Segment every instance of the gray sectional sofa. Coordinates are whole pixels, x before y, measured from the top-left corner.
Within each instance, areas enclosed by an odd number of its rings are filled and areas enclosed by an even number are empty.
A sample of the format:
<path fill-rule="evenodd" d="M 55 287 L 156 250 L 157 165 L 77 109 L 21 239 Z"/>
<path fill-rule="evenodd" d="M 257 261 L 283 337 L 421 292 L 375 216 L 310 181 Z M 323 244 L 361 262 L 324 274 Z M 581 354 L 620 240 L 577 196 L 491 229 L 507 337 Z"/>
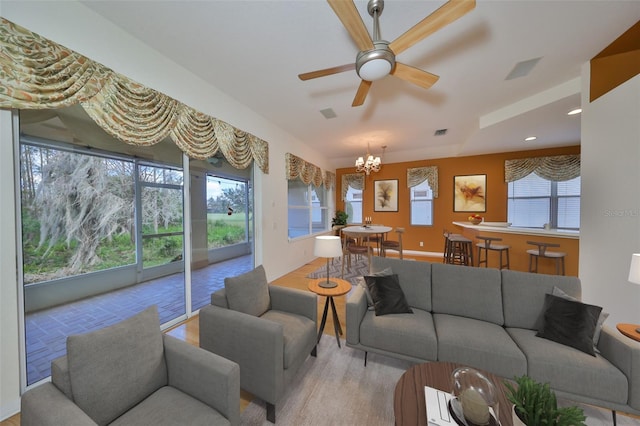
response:
<path fill-rule="evenodd" d="M 505 378 L 528 375 L 538 381 L 548 382 L 559 397 L 640 415 L 640 344 L 606 326 L 602 328 L 594 356 L 568 346 L 535 335 L 545 306 L 545 295 L 553 292 L 554 287 L 577 299 L 581 298 L 581 284 L 578 278 L 527 273 L 514 271 L 372 257 L 372 274 L 389 268 L 397 275 L 401 289 L 413 313 L 378 315 L 368 305 L 365 290 L 360 286 L 355 287 L 347 301 L 346 312 L 347 345 L 354 348 L 418 362 L 444 361 L 464 364 L 491 372 Z"/>

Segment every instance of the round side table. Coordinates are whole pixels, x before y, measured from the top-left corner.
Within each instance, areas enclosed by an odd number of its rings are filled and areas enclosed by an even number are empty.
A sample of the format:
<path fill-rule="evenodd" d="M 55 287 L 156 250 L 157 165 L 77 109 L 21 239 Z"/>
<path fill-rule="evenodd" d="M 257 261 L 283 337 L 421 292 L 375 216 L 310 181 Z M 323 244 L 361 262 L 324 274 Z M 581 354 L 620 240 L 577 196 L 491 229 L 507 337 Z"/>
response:
<path fill-rule="evenodd" d="M 616 325 L 619 332 L 628 337 L 636 341 L 640 341 L 640 332 L 637 330 L 640 330 L 640 325 L 624 323 L 620 323 Z"/>
<path fill-rule="evenodd" d="M 326 298 L 321 324 L 318 334 L 317 342 L 319 343 L 326 323 L 329 305 L 331 305 L 334 325 L 334 329 L 338 346 L 341 347 L 340 340 L 340 335 L 342 335 L 342 329 L 338 317 L 337 312 L 333 298 L 337 296 L 341 296 L 346 294 L 353 288 L 350 282 L 346 280 L 338 278 L 331 278 L 330 280 L 338 284 L 336 287 L 330 288 L 321 287 L 320 284 L 326 282 L 326 277 L 311 280 L 308 285 L 309 290 L 320 296 L 325 296 Z"/>

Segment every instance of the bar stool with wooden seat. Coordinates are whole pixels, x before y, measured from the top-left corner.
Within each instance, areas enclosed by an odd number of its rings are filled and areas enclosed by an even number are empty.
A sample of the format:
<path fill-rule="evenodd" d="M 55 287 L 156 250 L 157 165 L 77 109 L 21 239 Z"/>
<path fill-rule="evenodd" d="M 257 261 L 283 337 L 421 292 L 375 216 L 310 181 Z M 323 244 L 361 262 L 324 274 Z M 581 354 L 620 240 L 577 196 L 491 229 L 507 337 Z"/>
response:
<path fill-rule="evenodd" d="M 538 259 L 541 257 L 555 259 L 556 273 L 558 276 L 561 270 L 561 275 L 565 275 L 565 264 L 564 260 L 566 253 L 562 252 L 548 251 L 547 247 L 560 247 L 561 244 L 540 242 L 528 241 L 526 243 L 539 247 L 536 249 L 530 249 L 526 251 L 530 255 L 529 260 L 529 272 L 538 272 Z M 535 257 L 535 268 L 532 264 Z"/>
<path fill-rule="evenodd" d="M 475 244 L 478 248 L 478 266 L 484 263 L 485 267 L 488 267 L 488 255 L 489 251 L 499 251 L 499 269 L 504 269 L 502 268 L 510 269 L 509 260 L 509 250 L 510 246 L 507 245 L 495 244 L 492 243 L 495 242 L 502 241 L 502 238 L 494 237 L 480 236 L 476 236 L 477 239 L 485 241 Z M 503 263 L 503 252 L 505 253 L 506 263 Z M 483 260 L 482 254 L 483 250 L 485 255 Z"/>
<path fill-rule="evenodd" d="M 445 231 L 445 244 L 444 263 L 452 264 L 456 264 L 468 266 L 473 266 L 473 241 L 459 234 L 452 234 Z"/>
<path fill-rule="evenodd" d="M 400 259 L 403 259 L 403 255 L 402 236 L 405 230 L 404 228 L 396 228 L 395 231 L 398 235 L 398 240 L 393 240 L 383 239 L 381 242 L 381 256 L 386 258 L 386 251 L 391 250 L 398 251 Z"/>

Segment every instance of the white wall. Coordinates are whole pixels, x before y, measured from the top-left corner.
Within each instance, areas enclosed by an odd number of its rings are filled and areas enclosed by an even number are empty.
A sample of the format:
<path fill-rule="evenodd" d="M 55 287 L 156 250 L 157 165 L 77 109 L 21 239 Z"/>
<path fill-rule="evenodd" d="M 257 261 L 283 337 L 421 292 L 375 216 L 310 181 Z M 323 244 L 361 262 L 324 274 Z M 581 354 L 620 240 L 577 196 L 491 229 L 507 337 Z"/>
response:
<path fill-rule="evenodd" d="M 612 327 L 621 322 L 640 324 L 640 286 L 627 282 L 632 253 L 640 253 L 640 74 L 589 104 L 590 67 L 587 63 L 583 68 L 581 147 L 581 228 L 579 274 L 583 285 L 583 300 L 601 306 L 611 314 L 606 324 Z"/>
<path fill-rule="evenodd" d="M 287 189 L 284 163 L 285 153 L 289 152 L 306 159 L 311 159 L 319 167 L 329 170 L 330 162 L 315 150 L 267 121 L 261 116 L 200 79 L 177 64 L 141 43 L 79 3 L 70 1 L 12 1 L 0 0 L 0 14 L 7 19 L 88 57 L 138 82 L 168 95 L 204 113 L 223 120 L 240 129 L 256 135 L 269 143 L 270 174 L 255 173 L 256 264 L 264 264 L 270 281 L 314 259 L 312 238 L 290 243 L 287 237 Z M 0 135 L 0 172 L 5 183 L 0 186 L 0 198 L 4 203 L 0 213 L 0 293 L 1 297 L 0 402 L 0 420 L 15 413 L 19 406 L 19 370 L 17 300 L 15 258 L 13 192 L 13 174 L 11 137 L 7 127 L 7 112 L 2 112 L 2 129 Z"/>

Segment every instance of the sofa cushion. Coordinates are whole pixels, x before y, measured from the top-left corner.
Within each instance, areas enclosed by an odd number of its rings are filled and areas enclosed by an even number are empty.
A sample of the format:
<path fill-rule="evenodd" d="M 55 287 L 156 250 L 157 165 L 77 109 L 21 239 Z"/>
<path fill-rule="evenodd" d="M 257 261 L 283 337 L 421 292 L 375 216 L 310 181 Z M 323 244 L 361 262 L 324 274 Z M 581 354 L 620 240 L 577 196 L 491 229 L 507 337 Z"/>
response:
<path fill-rule="evenodd" d="M 492 268 L 482 268 L 445 264 L 432 264 L 433 312 L 438 313 L 456 315 L 490 322 L 500 325 L 504 323 L 500 271 Z"/>
<path fill-rule="evenodd" d="M 316 339 L 316 324 L 311 320 L 304 316 L 276 310 L 269 310 L 261 316 L 261 318 L 275 322 L 282 325 L 283 329 L 283 342 L 284 348 L 283 352 L 284 358 L 284 369 L 288 369 L 297 359 L 306 359 L 302 352 L 306 352 L 309 345 L 309 339 Z"/>
<path fill-rule="evenodd" d="M 398 280 L 398 276 L 395 274 L 386 276 L 365 276 L 365 280 L 371 294 L 374 304 L 375 314 L 380 315 L 409 313 L 413 313 L 407 302 Z"/>
<path fill-rule="evenodd" d="M 526 356 L 528 360 L 528 375 L 537 381 L 550 383 L 553 389 L 590 398 L 621 404 L 627 404 L 629 386 L 626 376 L 601 355 L 591 356 L 571 347 L 535 336 L 536 332 L 528 329 L 507 328 L 507 331 Z"/>
<path fill-rule="evenodd" d="M 229 425 L 229 421 L 221 414 L 209 406 L 175 388 L 167 386 L 159 389 L 138 405 L 127 412 L 113 422 L 110 426 L 151 425 L 158 426 L 187 425 L 200 426 L 213 425 Z"/>
<path fill-rule="evenodd" d="M 573 347 L 593 356 L 595 356 L 593 341 L 596 325 L 602 308 L 598 306 L 584 304 L 578 301 L 570 300 L 550 294 L 545 294 L 545 301 L 544 320 L 541 327 L 536 335 L 559 343 Z"/>
<path fill-rule="evenodd" d="M 581 296 L 581 286 L 580 281 L 577 277 L 537 274 L 503 269 L 501 272 L 502 276 L 502 286 L 504 309 L 504 327 L 523 328 L 537 330 L 536 324 L 544 306 L 545 294 L 552 293 L 554 285 L 569 295 L 579 300 Z"/>
<path fill-rule="evenodd" d="M 228 277 L 224 279 L 224 283 L 227 300 L 230 309 L 255 316 L 260 316 L 268 310 L 270 305 L 270 299 L 267 279 L 263 265 L 260 265 L 253 270 L 234 277 Z"/>
<path fill-rule="evenodd" d="M 75 403 L 99 425 L 106 425 L 139 403 L 161 387 L 167 385 L 167 374 L 157 308 L 155 305 L 142 312 L 117 324 L 86 334 L 69 336 L 67 340 L 67 358 L 71 389 Z"/>
<path fill-rule="evenodd" d="M 360 341 L 362 345 L 380 349 L 386 351 L 414 357 L 427 361 L 435 361 L 437 357 L 437 349 L 438 345 L 432 317 L 430 313 L 413 307 L 413 315 L 393 314 L 381 316 L 376 316 L 372 311 L 367 311 L 360 325 Z"/>
<path fill-rule="evenodd" d="M 438 361 L 458 363 L 485 370 L 506 378 L 510 378 L 527 374 L 527 359 L 522 352 L 502 327 L 493 323 L 464 317 L 444 314 L 433 314 L 436 333 L 438 337 Z"/>
<path fill-rule="evenodd" d="M 432 264 L 428 262 L 403 260 L 395 258 L 386 258 L 375 256 L 371 260 L 371 271 L 375 273 L 389 267 L 392 268 L 394 274 L 398 275 L 400 284 L 409 306 L 428 311 L 432 311 L 432 306 L 431 295 L 432 291 L 431 282 L 431 268 Z"/>

